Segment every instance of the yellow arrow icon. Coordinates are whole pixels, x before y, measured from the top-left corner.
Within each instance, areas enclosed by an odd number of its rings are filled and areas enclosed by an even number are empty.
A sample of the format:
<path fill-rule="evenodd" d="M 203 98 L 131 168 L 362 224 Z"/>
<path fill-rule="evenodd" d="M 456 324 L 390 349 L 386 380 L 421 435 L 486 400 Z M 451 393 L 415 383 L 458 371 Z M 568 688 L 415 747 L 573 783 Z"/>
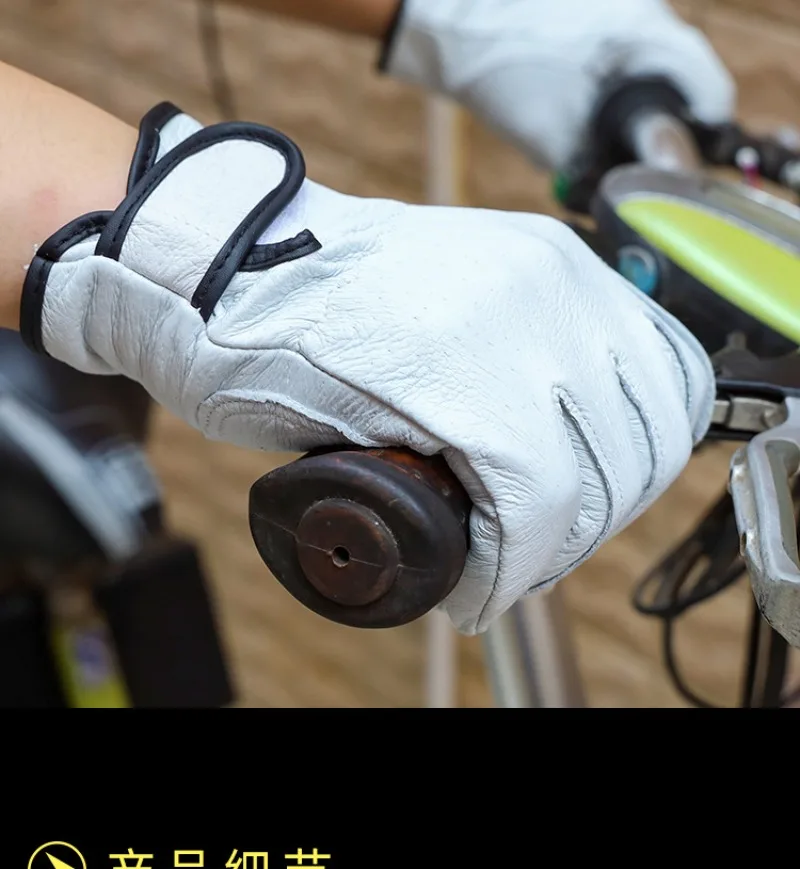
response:
<path fill-rule="evenodd" d="M 36 857 L 40 855 L 47 857 L 53 869 L 87 869 L 85 859 L 75 846 L 62 841 L 50 841 L 36 849 L 30 859 L 28 865 L 28 869 L 38 869 L 41 865 L 41 857 L 37 863 Z M 68 863 L 50 853 L 49 848 L 57 850 L 65 849 L 73 853 L 75 858 L 72 862 Z"/>

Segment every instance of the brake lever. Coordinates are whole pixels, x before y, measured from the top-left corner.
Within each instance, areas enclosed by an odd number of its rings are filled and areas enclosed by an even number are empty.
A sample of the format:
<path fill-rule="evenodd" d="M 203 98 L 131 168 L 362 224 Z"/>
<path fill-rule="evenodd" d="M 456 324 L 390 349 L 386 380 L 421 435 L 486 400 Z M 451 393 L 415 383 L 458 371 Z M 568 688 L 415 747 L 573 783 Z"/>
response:
<path fill-rule="evenodd" d="M 755 599 L 764 618 L 791 646 L 800 647 L 800 556 L 798 552 L 797 529 L 792 483 L 800 471 L 800 352 L 776 359 L 762 360 L 743 349 L 734 348 L 721 351 L 714 360 L 717 368 L 717 396 L 711 433 L 726 431 L 732 439 L 749 441 L 737 450 L 731 462 L 729 483 L 740 540 L 740 551 L 749 573 Z"/>

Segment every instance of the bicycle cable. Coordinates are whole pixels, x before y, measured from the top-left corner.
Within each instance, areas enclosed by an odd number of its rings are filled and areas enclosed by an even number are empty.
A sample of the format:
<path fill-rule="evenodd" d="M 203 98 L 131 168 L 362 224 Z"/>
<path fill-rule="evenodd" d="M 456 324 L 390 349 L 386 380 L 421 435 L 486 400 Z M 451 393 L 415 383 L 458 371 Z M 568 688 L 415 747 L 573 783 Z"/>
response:
<path fill-rule="evenodd" d="M 674 631 L 676 621 L 688 611 L 735 584 L 746 571 L 739 555 L 739 539 L 729 497 L 727 493 L 716 502 L 699 523 L 694 532 L 677 546 L 651 571 L 638 584 L 633 595 L 633 606 L 641 614 L 663 619 L 662 652 L 668 673 L 678 693 L 691 704 L 700 708 L 720 708 L 701 698 L 688 687 L 678 665 L 675 654 Z"/>
<path fill-rule="evenodd" d="M 662 650 L 665 666 L 675 688 L 682 697 L 695 707 L 708 709 L 725 708 L 702 698 L 689 688 L 677 662 L 675 651 L 675 623 L 691 609 L 730 588 L 746 574 L 746 568 L 739 551 L 739 536 L 730 495 L 726 492 L 707 512 L 692 533 L 679 544 L 652 570 L 638 584 L 633 593 L 633 606 L 640 614 L 663 619 Z M 782 698 L 781 706 L 785 707 L 800 700 L 800 685 Z M 795 500 L 800 496 L 800 485 L 795 485 Z"/>

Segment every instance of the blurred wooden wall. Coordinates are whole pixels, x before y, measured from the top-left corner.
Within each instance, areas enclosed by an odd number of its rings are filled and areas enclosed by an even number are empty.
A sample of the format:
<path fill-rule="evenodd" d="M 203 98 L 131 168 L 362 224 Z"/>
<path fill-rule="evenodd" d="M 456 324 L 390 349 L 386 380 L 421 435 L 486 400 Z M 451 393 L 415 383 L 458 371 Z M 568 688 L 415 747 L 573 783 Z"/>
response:
<path fill-rule="evenodd" d="M 163 411 L 158 417 L 151 453 L 162 479 L 173 526 L 201 543 L 214 584 L 244 706 L 417 706 L 423 703 L 424 632 L 421 625 L 385 632 L 356 632 L 326 624 L 294 603 L 263 568 L 251 542 L 246 521 L 247 491 L 257 477 L 290 457 L 249 452 L 206 441 Z M 352 194 L 422 201 L 425 158 L 423 102 L 420 93 L 376 75 L 374 45 L 227 6 L 220 11 L 225 63 L 234 85 L 238 116 L 278 127 L 297 140 L 305 152 L 310 178 Z M 152 104 L 168 98 L 206 122 L 218 120 L 198 39 L 198 6 L 192 0 L 0 0 L 0 58 L 59 84 L 134 124 Z M 670 492 L 646 515 L 562 584 L 570 606 L 591 704 L 618 707 L 685 705 L 668 684 L 659 655 L 659 625 L 634 613 L 628 600 L 636 579 L 685 532 L 725 486 L 728 450 L 712 450 L 696 458 Z M 794 0 L 689 0 L 678 9 L 705 30 L 740 81 L 742 118 L 761 129 L 800 121 L 800 5 Z M 695 687 L 717 702 L 732 703 L 738 687 L 749 593 L 745 584 L 699 609 L 680 632 L 679 652 Z M 549 181 L 471 118 L 467 133 L 469 203 L 485 207 L 555 212 L 549 197 Z M 481 665 L 479 639 L 461 639 L 461 705 L 482 707 L 490 703 Z"/>

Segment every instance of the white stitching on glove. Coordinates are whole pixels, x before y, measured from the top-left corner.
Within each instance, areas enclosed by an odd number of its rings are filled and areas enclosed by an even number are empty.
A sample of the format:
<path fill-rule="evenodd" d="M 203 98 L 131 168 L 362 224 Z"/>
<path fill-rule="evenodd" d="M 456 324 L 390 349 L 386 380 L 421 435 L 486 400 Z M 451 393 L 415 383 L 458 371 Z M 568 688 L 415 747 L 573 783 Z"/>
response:
<path fill-rule="evenodd" d="M 406 0 L 382 64 L 385 71 L 397 79 L 437 91 L 458 100 L 539 165 L 549 169 L 562 169 L 577 156 L 587 125 L 607 79 L 653 75 L 667 76 L 688 101 L 689 108 L 698 120 L 712 125 L 732 119 L 736 98 L 735 83 L 701 32 L 682 21 L 664 0 L 430 0 Z"/>
<path fill-rule="evenodd" d="M 60 245 L 45 243 L 30 270 L 22 309 L 40 307 L 41 349 L 82 371 L 123 374 L 141 383 L 155 399 L 210 437 L 252 448 L 298 452 L 322 445 L 404 446 L 428 455 L 442 451 L 472 497 L 471 545 L 465 574 L 442 606 L 463 633 L 478 633 L 523 595 L 563 577 L 645 509 L 675 480 L 710 423 L 714 394 L 711 364 L 698 342 L 675 320 L 599 260 L 570 229 L 549 217 L 471 209 L 423 207 L 343 195 L 308 180 L 257 241 L 273 250 L 271 267 L 236 271 L 211 312 L 191 304 L 210 272 L 223 273 L 218 254 L 243 220 L 272 190 L 280 191 L 290 158 L 247 132 L 258 129 L 244 124 L 206 129 L 182 114 L 161 125 L 155 166 L 147 164 L 119 211 L 62 231 Z M 304 255 L 275 260 L 286 239 L 305 238 Z M 157 173 L 178 152 L 185 154 L 160 181 Z M 205 148 L 186 148 L 209 134 Z M 97 222 L 106 226 L 98 246 Z"/>

